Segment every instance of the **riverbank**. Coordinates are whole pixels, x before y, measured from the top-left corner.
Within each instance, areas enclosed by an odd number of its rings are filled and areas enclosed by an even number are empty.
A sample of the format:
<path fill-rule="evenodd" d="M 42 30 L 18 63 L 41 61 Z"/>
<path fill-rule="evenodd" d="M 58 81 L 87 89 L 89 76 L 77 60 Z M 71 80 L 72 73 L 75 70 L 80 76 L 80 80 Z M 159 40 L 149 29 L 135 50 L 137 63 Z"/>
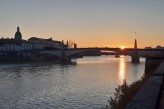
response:
<path fill-rule="evenodd" d="M 153 109 L 157 108 L 159 109 L 163 109 L 164 105 L 164 100 L 163 102 L 164 98 L 163 93 L 164 90 L 162 86 L 163 86 L 163 83 L 164 79 L 163 81 L 164 71 L 164 62 L 161 62 L 161 63 L 157 69 L 155 70 L 153 74 L 144 85 L 135 96 L 131 102 L 127 105 L 125 109 Z"/>
<path fill-rule="evenodd" d="M 124 109 L 128 104 L 129 103 L 131 102 L 136 95 L 141 89 L 148 80 L 153 74 L 154 70 L 154 67 L 152 70 L 148 70 L 150 71 L 145 73 L 145 74 L 140 80 L 136 81 L 129 85 L 128 86 L 125 80 L 123 84 L 118 86 L 119 87 L 114 90 L 117 91 L 113 94 L 115 94 L 115 96 L 113 99 L 112 96 L 108 102 L 110 103 L 101 109 Z"/>
<path fill-rule="evenodd" d="M 153 104 L 155 103 L 157 105 L 159 94 L 159 93 L 161 89 L 162 80 L 161 75 L 162 77 L 164 69 L 163 61 L 162 63 L 163 58 L 161 58 L 151 57 L 146 59 L 145 68 L 145 73 L 141 80 L 139 80 L 129 85 L 128 86 L 125 80 L 124 84 L 118 86 L 118 88 L 116 88 L 115 96 L 114 98 L 110 98 L 109 102 L 110 103 L 103 108 L 104 109 L 124 109 L 125 107 L 128 109 L 143 109 L 149 109 L 149 105 L 148 107 L 146 103 L 151 104 L 150 107 L 151 107 L 155 106 Z M 153 101 L 154 99 L 154 103 L 151 103 Z M 156 89 L 155 91 L 153 90 Z M 151 100 L 148 99 L 150 98 Z M 142 99 L 143 98 L 145 99 Z M 147 108 L 144 108 L 145 107 Z"/>

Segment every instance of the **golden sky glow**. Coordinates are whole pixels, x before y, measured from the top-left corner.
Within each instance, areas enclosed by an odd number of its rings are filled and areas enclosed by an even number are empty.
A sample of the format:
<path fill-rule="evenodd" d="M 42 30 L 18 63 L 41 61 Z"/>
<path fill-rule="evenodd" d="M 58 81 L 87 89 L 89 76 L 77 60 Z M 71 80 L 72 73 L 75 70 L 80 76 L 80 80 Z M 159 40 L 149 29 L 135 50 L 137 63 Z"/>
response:
<path fill-rule="evenodd" d="M 102 0 L 104 1 L 96 0 L 48 0 L 50 1 L 42 0 L 3 0 L 5 1 L 0 0 L 0 13 L 1 17 L 0 22 L 0 35 L 6 37 L 13 37 L 16 31 L 16 27 L 19 25 L 24 39 L 27 39 L 31 37 L 35 37 L 48 38 L 52 37 L 55 40 L 71 40 L 75 41 L 78 45 L 78 47 L 119 47 L 123 45 L 127 47 L 133 47 L 134 43 L 134 39 L 137 39 L 139 48 L 142 48 L 146 46 L 150 46 L 154 47 L 158 45 L 164 46 L 163 44 L 164 40 L 164 0 L 157 1 L 151 0 L 114 0 Z"/>

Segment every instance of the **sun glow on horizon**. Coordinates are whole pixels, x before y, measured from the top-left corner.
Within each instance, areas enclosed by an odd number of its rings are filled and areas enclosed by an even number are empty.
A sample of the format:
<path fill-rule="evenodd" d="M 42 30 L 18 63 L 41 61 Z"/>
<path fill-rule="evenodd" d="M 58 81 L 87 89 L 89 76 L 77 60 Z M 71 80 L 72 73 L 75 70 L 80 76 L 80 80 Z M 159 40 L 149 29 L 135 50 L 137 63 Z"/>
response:
<path fill-rule="evenodd" d="M 122 46 L 120 47 L 122 50 L 126 48 L 126 46 Z"/>

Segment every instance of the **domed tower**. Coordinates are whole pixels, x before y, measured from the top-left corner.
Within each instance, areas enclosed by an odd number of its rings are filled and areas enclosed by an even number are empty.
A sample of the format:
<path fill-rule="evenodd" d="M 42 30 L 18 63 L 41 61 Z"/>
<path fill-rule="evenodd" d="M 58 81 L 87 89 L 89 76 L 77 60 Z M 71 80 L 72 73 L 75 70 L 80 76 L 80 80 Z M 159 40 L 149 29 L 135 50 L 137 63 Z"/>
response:
<path fill-rule="evenodd" d="M 22 40 L 22 33 L 21 35 L 20 30 L 18 26 L 17 28 L 17 32 L 15 34 L 15 40 L 19 40 L 18 41 Z"/>

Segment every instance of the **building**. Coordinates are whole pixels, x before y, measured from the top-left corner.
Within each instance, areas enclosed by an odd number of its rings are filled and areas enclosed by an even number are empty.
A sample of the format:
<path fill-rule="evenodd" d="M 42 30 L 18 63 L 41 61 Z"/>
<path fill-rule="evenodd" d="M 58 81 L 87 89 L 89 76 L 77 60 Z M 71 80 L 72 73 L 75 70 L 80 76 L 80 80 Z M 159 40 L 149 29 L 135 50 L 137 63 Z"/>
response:
<path fill-rule="evenodd" d="M 7 38 L 1 38 L 0 41 L 0 52 L 7 52 L 22 51 L 32 50 L 32 43 L 29 42 L 25 40 L 22 40 L 22 35 L 20 31 L 19 27 L 17 27 L 17 31 L 16 31 L 14 39 L 12 37 L 11 39 Z"/>
<path fill-rule="evenodd" d="M 152 47 L 150 46 L 146 47 L 144 48 L 146 49 L 152 49 Z"/>
<path fill-rule="evenodd" d="M 155 49 L 164 49 L 164 47 L 163 47 L 159 45 L 155 47 L 157 48 Z"/>
<path fill-rule="evenodd" d="M 31 38 L 27 40 L 31 43 L 32 43 L 33 47 L 33 50 L 55 50 L 62 49 L 63 46 L 67 47 L 65 46 L 67 45 L 62 45 L 64 44 L 60 41 L 56 41 L 51 39 L 53 38 L 46 39 L 34 37 L 31 37 Z"/>
<path fill-rule="evenodd" d="M 23 51 L 38 50 L 58 50 L 64 48 L 68 48 L 68 45 L 64 45 L 64 43 L 60 41 L 56 41 L 51 39 L 53 38 L 46 39 L 34 37 L 31 37 L 27 42 L 27 40 L 23 40 L 22 37 L 22 33 L 21 35 L 20 29 L 21 28 L 17 27 L 17 30 L 15 34 L 14 38 L 8 39 L 10 38 L 3 38 L 3 36 L 0 40 L 0 52 L 8 52 L 12 51 L 10 52 L 19 51 Z"/>
<path fill-rule="evenodd" d="M 32 44 L 24 40 L 23 40 L 20 42 L 15 41 L 15 39 L 5 39 L 1 38 L 0 41 L 0 52 L 2 52 L 9 51 L 7 52 L 12 51 L 23 51 L 32 50 Z"/>
<path fill-rule="evenodd" d="M 26 61 L 39 60 L 55 59 L 59 59 L 60 58 L 56 56 L 51 54 L 44 54 L 40 53 L 43 51 L 50 50 L 61 50 L 68 49 L 68 45 L 64 44 L 64 41 L 58 41 L 51 39 L 53 38 L 46 39 L 34 37 L 31 37 L 31 38 L 27 40 L 23 40 L 21 32 L 19 27 L 17 27 L 17 30 L 15 34 L 14 38 L 3 38 L 3 36 L 0 40 L 0 62 L 18 62 L 22 61 L 22 62 Z"/>
<path fill-rule="evenodd" d="M 22 39 L 22 35 L 20 31 L 19 27 L 17 27 L 17 32 L 15 34 L 15 40 L 17 41 L 21 41 Z"/>

